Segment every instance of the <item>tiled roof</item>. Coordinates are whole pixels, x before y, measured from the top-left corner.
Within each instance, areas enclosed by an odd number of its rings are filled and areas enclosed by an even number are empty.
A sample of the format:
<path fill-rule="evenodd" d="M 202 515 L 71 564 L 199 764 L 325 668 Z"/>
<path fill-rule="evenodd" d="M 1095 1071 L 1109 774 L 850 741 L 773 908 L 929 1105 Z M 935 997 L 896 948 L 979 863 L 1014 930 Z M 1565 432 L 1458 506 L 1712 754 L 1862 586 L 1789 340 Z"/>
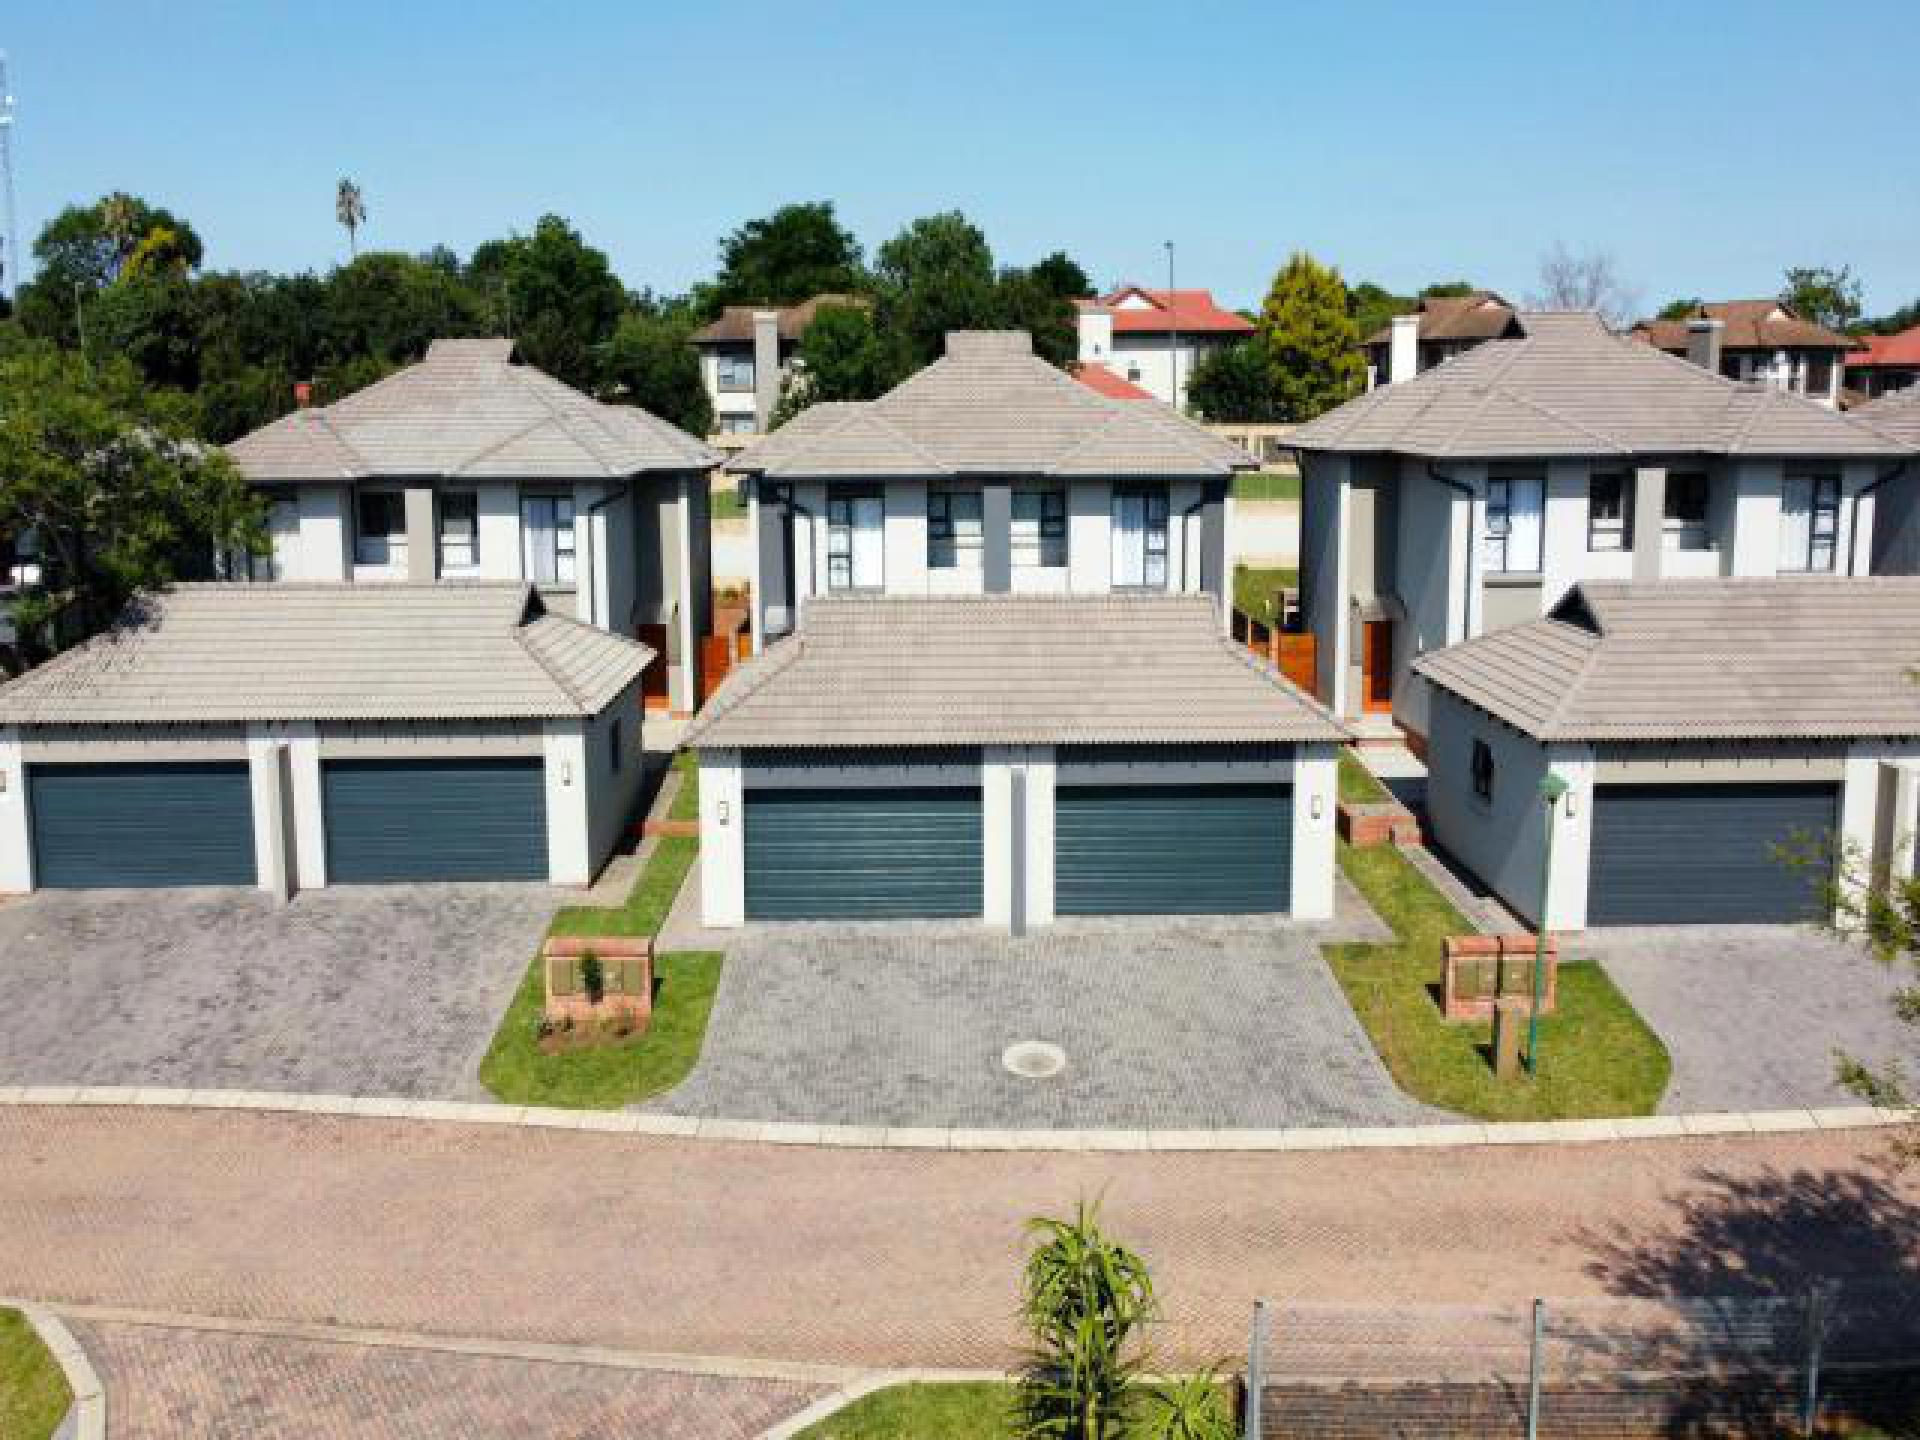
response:
<path fill-rule="evenodd" d="M 512 340 L 435 340 L 423 360 L 329 406 L 299 409 L 226 447 L 245 476 L 259 482 L 399 476 L 582 480 L 711 467 L 721 457 L 701 442 L 637 407 L 603 404 L 529 366 L 511 364 Z"/>
<path fill-rule="evenodd" d="M 1150 392 L 1123 377 L 1106 365 L 1096 362 L 1079 362 L 1072 368 L 1073 377 L 1096 393 L 1110 399 L 1133 401 L 1155 399 Z"/>
<path fill-rule="evenodd" d="M 875 401 L 815 405 L 730 461 L 728 469 L 778 478 L 904 477 L 976 474 L 1222 476 L 1257 465 L 1252 457 L 1164 406 L 1109 400 L 1033 354 L 1026 332 L 954 332 L 947 337 L 947 354 Z"/>
<path fill-rule="evenodd" d="M 1527 312 L 1520 316 L 1525 338 L 1490 341 L 1403 382 L 1377 388 L 1300 427 L 1289 442 L 1298 449 L 1354 453 L 1393 452 L 1442 459 L 1484 459 L 1643 454 L 1901 456 L 1906 448 L 1812 401 L 1766 386 L 1735 383 L 1652 347 L 1611 334 L 1593 314 Z"/>
<path fill-rule="evenodd" d="M 0 723 L 25 725 L 243 722 L 273 720 L 504 720 L 587 716 L 600 712 L 639 676 L 655 653 L 635 641 L 544 612 L 530 586 L 516 581 L 367 584 L 290 582 L 265 584 L 215 583 L 182 585 L 137 601 L 114 628 L 0 688 Z"/>
<path fill-rule="evenodd" d="M 1080 309 L 1112 313 L 1115 334 L 1202 333 L 1228 335 L 1251 335 L 1256 327 L 1243 316 L 1219 306 L 1208 289 L 1156 289 L 1139 286 L 1125 286 L 1097 300 L 1075 302 Z M 1147 302 L 1143 305 L 1123 304 L 1131 296 Z"/>
<path fill-rule="evenodd" d="M 1695 318 L 1716 318 L 1723 321 L 1722 348 L 1729 350 L 1790 348 L 1815 348 L 1848 349 L 1855 343 L 1851 338 L 1803 319 L 1777 300 L 1760 299 L 1710 303 L 1698 306 L 1693 313 Z M 1632 336 L 1669 352 L 1685 354 L 1689 341 L 1688 320 L 1646 319 L 1634 325 Z"/>
<path fill-rule="evenodd" d="M 821 308 L 834 307 L 866 309 L 873 303 L 868 296 L 845 294 L 821 294 L 797 305 L 782 307 L 744 305 L 725 307 L 719 319 L 692 334 L 689 341 L 695 345 L 734 342 L 752 342 L 755 334 L 753 316 L 758 312 L 772 309 L 778 314 L 777 333 L 782 340 L 797 341 L 803 336 Z"/>
<path fill-rule="evenodd" d="M 1851 417 L 1896 440 L 1920 449 L 1920 384 L 1916 384 L 1864 404 L 1849 412 Z"/>
<path fill-rule="evenodd" d="M 1497 293 L 1477 290 L 1468 295 L 1422 297 L 1414 313 L 1419 315 L 1419 338 L 1424 341 L 1484 340 L 1506 337 L 1517 331 L 1517 315 L 1515 309 Z M 1364 343 L 1373 346 L 1390 344 L 1392 328 L 1390 324 L 1371 335 Z"/>
<path fill-rule="evenodd" d="M 1907 367 L 1920 367 L 1920 324 L 1892 335 L 1866 335 L 1855 337 L 1854 343 L 1860 348 L 1850 351 L 1844 359 L 1849 369 L 1884 366 Z"/>
<path fill-rule="evenodd" d="M 1583 581 L 1549 616 L 1422 656 L 1413 668 L 1426 679 L 1539 740 L 1626 740 L 1809 739 L 1920 735 L 1920 577 L 1672 580 L 1649 583 Z"/>
<path fill-rule="evenodd" d="M 1332 741 L 1345 733 L 1327 712 L 1268 665 L 1223 635 L 1215 602 L 1206 595 L 1074 597 L 830 597 L 807 603 L 798 633 L 730 675 L 688 730 L 687 743 L 715 747 Z"/>

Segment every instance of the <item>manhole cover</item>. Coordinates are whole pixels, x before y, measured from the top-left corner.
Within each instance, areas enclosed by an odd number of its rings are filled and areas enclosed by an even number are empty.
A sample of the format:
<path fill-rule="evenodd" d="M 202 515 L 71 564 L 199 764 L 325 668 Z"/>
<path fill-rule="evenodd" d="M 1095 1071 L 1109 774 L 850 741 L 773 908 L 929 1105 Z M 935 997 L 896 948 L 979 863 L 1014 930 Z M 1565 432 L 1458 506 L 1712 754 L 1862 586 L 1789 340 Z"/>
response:
<path fill-rule="evenodd" d="M 1049 1078 L 1058 1075 L 1066 1066 L 1066 1053 L 1058 1046 L 1046 1042 L 1026 1041 L 1009 1046 L 1001 1057 L 1003 1068 L 1016 1076 L 1033 1079 Z"/>

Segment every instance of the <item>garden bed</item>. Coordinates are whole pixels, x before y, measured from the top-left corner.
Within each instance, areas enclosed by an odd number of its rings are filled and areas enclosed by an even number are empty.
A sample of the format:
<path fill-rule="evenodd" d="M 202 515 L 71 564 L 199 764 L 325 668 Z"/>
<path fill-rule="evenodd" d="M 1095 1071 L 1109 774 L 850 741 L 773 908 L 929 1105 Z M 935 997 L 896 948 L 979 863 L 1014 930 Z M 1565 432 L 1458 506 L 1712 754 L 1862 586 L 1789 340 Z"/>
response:
<path fill-rule="evenodd" d="M 71 1406 L 73 1397 L 63 1371 L 22 1314 L 12 1309 L 0 1309 L 0 1435 L 14 1440 L 50 1440 Z"/>

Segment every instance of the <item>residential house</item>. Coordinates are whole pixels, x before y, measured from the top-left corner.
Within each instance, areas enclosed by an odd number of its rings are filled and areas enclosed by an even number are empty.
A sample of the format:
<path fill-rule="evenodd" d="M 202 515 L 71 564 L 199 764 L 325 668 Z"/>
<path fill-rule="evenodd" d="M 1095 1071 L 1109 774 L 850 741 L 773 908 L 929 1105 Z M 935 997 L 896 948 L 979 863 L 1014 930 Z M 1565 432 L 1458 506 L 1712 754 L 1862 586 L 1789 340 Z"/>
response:
<path fill-rule="evenodd" d="M 1864 335 L 1853 338 L 1856 347 L 1845 355 L 1845 390 L 1859 401 L 1869 401 L 1913 387 L 1920 379 L 1920 324 L 1892 335 Z"/>
<path fill-rule="evenodd" d="M 1761 299 L 1699 304 L 1687 317 L 1638 321 L 1630 333 L 1636 339 L 1736 380 L 1763 384 L 1814 400 L 1831 408 L 1838 408 L 1846 357 L 1856 341 L 1803 318 L 1779 300 Z"/>
<path fill-rule="evenodd" d="M 276 892 L 341 883 L 468 880 L 587 884 L 613 850 L 639 796 L 642 766 L 639 687 L 653 653 L 643 644 L 549 611 L 533 585 L 502 581 L 365 584 L 295 581 L 274 585 L 188 584 L 139 599 L 115 627 L 0 688 L 0 890 L 245 884 Z"/>
<path fill-rule="evenodd" d="M 1676 581 L 1579 581 L 1546 616 L 1428 654 L 1415 663 L 1432 694 L 1427 801 L 1436 838 L 1530 923 L 1540 923 L 1549 825 L 1553 860 L 1544 923 L 1556 932 L 1611 925 L 1798 922 L 1821 916 L 1834 875 L 1829 848 L 1836 840 L 1879 878 L 1913 875 L 1920 766 L 1920 578 L 1722 578 Z M 1550 776 L 1565 792 L 1549 806 L 1542 787 Z M 1781 849 L 1802 851 L 1802 867 L 1785 864 Z"/>
<path fill-rule="evenodd" d="M 1876 501 L 1878 516 L 1874 531 L 1872 571 L 1879 574 L 1920 574 L 1920 465 L 1908 465 L 1881 488 Z M 1920 451 L 1920 386 L 1908 386 L 1851 410 L 1850 415 L 1887 437 Z"/>
<path fill-rule="evenodd" d="M 1520 333 L 1517 311 L 1503 298 L 1491 291 L 1473 291 L 1465 296 L 1422 296 L 1414 310 L 1392 318 L 1389 324 L 1362 341 L 1367 363 L 1367 385 L 1370 390 L 1379 385 L 1401 382 L 1489 340 L 1517 337 Z"/>
<path fill-rule="evenodd" d="M 1430 725 L 1424 688 L 1406 682 L 1420 655 L 1550 613 L 1579 581 L 1869 573 L 1875 553 L 1876 503 L 1917 460 L 1914 447 L 1796 395 L 1728 379 L 1641 343 L 1612 335 L 1594 314 L 1521 315 L 1525 338 L 1490 341 L 1415 379 L 1369 392 L 1299 428 L 1289 442 L 1303 455 L 1302 606 L 1316 641 L 1319 693 L 1339 715 L 1406 730 L 1420 744 Z"/>
<path fill-rule="evenodd" d="M 1071 373 L 1079 382 L 1108 399 L 1134 401 L 1156 399 L 1151 392 L 1127 380 L 1109 366 L 1095 362 L 1080 362 L 1073 365 Z"/>
<path fill-rule="evenodd" d="M 702 377 L 714 412 L 714 441 L 736 447 L 767 431 L 768 423 L 788 379 L 800 341 L 821 309 L 834 306 L 864 308 L 872 303 L 865 296 L 822 294 L 794 306 L 727 306 L 719 318 L 689 337 L 699 354 Z"/>
<path fill-rule="evenodd" d="M 1346 732 L 1319 706 L 1225 634 L 1227 484 L 1252 461 L 1163 406 L 1108 400 L 1034 356 L 1025 333 L 950 334 L 944 357 L 874 402 L 814 406 L 732 463 L 745 476 L 757 555 L 755 632 L 765 651 L 727 679 L 686 735 L 700 757 L 702 908 L 709 926 L 767 919 L 921 916 L 971 917 L 1018 932 L 1065 915 L 1247 911 L 1317 919 L 1332 911 L 1336 747 Z"/>
<path fill-rule="evenodd" d="M 1184 410 L 1187 400 L 1187 387 L 1197 364 L 1209 355 L 1243 341 L 1256 330 L 1245 317 L 1220 307 L 1207 289 L 1154 289 L 1128 284 L 1098 299 L 1075 301 L 1078 313 L 1078 359 L 1083 364 L 1104 366 L 1162 402 Z"/>
<path fill-rule="evenodd" d="M 227 447 L 233 461 L 268 500 L 271 550 L 236 565 L 254 580 L 378 582 L 490 579 L 531 582 L 550 610 L 618 634 L 639 637 L 662 656 L 645 686 L 648 703 L 685 712 L 696 706 L 698 641 L 709 623 L 708 469 L 721 458 L 704 444 L 640 409 L 597 402 L 529 366 L 511 363 L 510 340 L 439 340 L 422 361 L 329 406 L 301 408 Z"/>

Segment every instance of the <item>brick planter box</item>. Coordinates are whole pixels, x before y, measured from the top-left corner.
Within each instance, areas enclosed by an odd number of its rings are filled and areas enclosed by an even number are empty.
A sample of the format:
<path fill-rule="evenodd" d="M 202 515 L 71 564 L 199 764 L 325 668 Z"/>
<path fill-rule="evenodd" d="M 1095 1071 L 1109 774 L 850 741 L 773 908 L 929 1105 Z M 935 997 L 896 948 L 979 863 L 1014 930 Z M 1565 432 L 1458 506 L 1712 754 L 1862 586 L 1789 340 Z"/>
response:
<path fill-rule="evenodd" d="M 1442 998 L 1444 1019 L 1458 1022 L 1491 1020 L 1499 998 L 1532 998 L 1536 937 L 1520 933 L 1497 936 L 1477 935 L 1448 937 L 1443 941 Z M 1547 966 L 1541 1014 L 1554 1013 L 1557 1001 L 1557 940 L 1547 937 Z"/>
<path fill-rule="evenodd" d="M 650 1019 L 652 992 L 651 941 L 643 937 L 549 937 L 543 955 L 546 1018 L 556 1021 L 570 1020 L 578 1027 L 613 1017 L 624 1016 L 632 1020 L 636 1030 L 644 1030 Z M 581 963 L 589 952 L 599 958 L 603 972 L 603 994 L 597 1004 L 588 997 Z"/>
<path fill-rule="evenodd" d="M 1418 846 L 1423 842 L 1420 827 L 1412 813 L 1396 802 L 1351 803 L 1342 801 L 1337 806 L 1337 829 L 1341 837 L 1357 849 L 1389 844 Z"/>

